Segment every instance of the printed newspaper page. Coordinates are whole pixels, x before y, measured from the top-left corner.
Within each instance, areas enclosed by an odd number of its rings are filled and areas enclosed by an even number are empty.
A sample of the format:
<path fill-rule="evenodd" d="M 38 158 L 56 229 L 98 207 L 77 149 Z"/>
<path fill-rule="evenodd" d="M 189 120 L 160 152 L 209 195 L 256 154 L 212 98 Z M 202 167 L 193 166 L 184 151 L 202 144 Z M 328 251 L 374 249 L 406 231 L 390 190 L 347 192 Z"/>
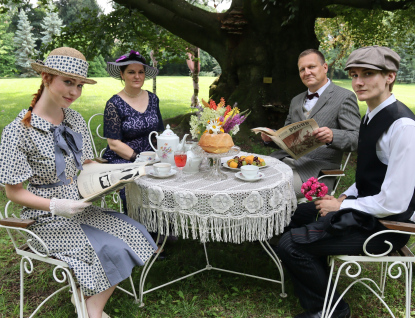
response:
<path fill-rule="evenodd" d="M 92 202 L 109 193 L 115 191 L 124 187 L 126 183 L 132 182 L 139 177 L 145 174 L 145 167 L 146 163 L 142 162 L 137 163 L 119 164 L 86 164 L 78 177 L 78 188 L 80 195 L 84 198 L 80 201 L 87 202 Z"/>
<path fill-rule="evenodd" d="M 297 122 L 286 126 L 276 131 L 268 128 L 260 127 L 251 130 L 256 133 L 262 132 L 268 135 L 279 147 L 287 152 L 290 156 L 296 160 L 304 155 L 325 144 L 320 142 L 311 133 L 319 127 L 317 123 L 314 119 L 308 119 L 303 121 Z"/>

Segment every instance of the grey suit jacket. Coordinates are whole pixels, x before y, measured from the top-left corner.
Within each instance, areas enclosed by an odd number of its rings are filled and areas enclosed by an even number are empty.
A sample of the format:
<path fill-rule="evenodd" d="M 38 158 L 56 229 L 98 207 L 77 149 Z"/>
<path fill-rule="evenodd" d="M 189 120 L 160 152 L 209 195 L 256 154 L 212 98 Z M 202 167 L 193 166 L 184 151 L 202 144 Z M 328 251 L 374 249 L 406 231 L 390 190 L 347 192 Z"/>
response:
<path fill-rule="evenodd" d="M 309 118 L 314 118 L 320 127 L 327 127 L 333 130 L 333 143 L 329 146 L 322 146 L 295 161 L 294 165 L 298 172 L 303 182 L 312 176 L 317 177 L 322 169 L 338 169 L 341 163 L 343 152 L 357 151 L 358 137 L 361 118 L 355 94 L 349 90 L 339 87 L 332 82 L 324 91 L 311 111 Z M 294 97 L 291 102 L 288 115 L 285 124 L 286 125 L 307 119 L 304 114 L 303 106 L 307 91 Z M 289 155 L 285 151 L 281 150 L 272 154 L 272 156 L 281 159 Z"/>

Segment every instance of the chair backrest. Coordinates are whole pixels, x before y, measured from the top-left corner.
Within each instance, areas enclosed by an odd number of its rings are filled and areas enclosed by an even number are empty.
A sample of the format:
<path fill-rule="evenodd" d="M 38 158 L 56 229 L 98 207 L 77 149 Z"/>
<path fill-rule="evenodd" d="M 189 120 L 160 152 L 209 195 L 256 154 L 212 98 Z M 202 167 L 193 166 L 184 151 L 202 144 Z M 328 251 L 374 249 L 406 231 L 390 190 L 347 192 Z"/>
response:
<path fill-rule="evenodd" d="M 102 157 L 102 155 L 105 150 L 107 145 L 105 136 L 104 138 L 101 132 L 102 130 L 103 118 L 104 114 L 102 113 L 98 113 L 93 115 L 92 115 L 88 121 L 88 129 L 95 157 L 98 158 Z M 101 141 L 105 140 L 105 142 Z"/>
<path fill-rule="evenodd" d="M 333 196 L 336 191 L 337 187 L 340 182 L 341 178 L 345 175 L 346 168 L 351 155 L 351 152 L 349 152 L 344 163 L 340 165 L 340 170 L 344 171 L 343 172 L 343 174 L 340 174 L 336 179 L 332 193 Z"/>

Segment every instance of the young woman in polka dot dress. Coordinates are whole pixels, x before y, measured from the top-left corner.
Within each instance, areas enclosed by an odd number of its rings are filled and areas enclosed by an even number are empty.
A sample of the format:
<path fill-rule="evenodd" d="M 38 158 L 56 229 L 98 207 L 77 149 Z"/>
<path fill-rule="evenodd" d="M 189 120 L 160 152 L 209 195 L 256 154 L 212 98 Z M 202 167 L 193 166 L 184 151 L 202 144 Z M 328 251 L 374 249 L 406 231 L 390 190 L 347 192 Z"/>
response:
<path fill-rule="evenodd" d="M 153 254 L 157 247 L 145 228 L 139 223 L 117 212 L 100 208 L 80 201 L 76 180 L 77 172 L 86 164 L 97 164 L 92 161 L 93 155 L 86 124 L 81 115 L 68 107 L 81 95 L 83 85 L 97 83 L 87 77 L 88 63 L 79 51 L 69 48 L 59 48 L 52 51 L 44 63 L 40 61 L 32 64 L 32 68 L 42 75 L 42 83 L 28 110 L 23 110 L 14 121 L 4 128 L 0 148 L 0 181 L 6 185 L 6 194 L 9 199 L 24 206 L 20 217 L 37 221 L 29 228 L 44 240 L 48 247 L 51 255 L 68 263 L 75 273 L 82 292 L 87 297 L 86 304 L 89 317 L 108 317 L 102 310 L 118 283 L 129 277 L 134 266 L 144 264 Z M 27 189 L 22 186 L 26 179 L 29 183 Z M 35 247 L 42 251 L 42 247 L 34 242 Z"/>

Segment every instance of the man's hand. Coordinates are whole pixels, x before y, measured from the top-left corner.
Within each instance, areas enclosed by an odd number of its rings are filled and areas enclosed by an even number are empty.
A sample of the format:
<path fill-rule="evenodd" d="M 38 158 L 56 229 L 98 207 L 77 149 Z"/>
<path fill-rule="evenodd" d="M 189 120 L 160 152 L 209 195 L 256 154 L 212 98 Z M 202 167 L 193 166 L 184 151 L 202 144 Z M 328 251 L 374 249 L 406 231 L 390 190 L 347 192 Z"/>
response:
<path fill-rule="evenodd" d="M 264 133 L 261 132 L 261 137 L 264 142 L 271 142 L 272 140 L 269 136 Z"/>
<path fill-rule="evenodd" d="M 337 199 L 332 196 L 325 196 L 320 200 L 316 200 L 315 203 L 316 209 L 320 211 L 319 212 L 320 216 L 324 216 L 331 212 L 337 211 L 339 210 L 341 205 L 341 200 Z"/>
<path fill-rule="evenodd" d="M 317 140 L 323 143 L 331 143 L 333 140 L 333 133 L 331 129 L 327 127 L 322 127 L 313 131 L 313 134 Z"/>

